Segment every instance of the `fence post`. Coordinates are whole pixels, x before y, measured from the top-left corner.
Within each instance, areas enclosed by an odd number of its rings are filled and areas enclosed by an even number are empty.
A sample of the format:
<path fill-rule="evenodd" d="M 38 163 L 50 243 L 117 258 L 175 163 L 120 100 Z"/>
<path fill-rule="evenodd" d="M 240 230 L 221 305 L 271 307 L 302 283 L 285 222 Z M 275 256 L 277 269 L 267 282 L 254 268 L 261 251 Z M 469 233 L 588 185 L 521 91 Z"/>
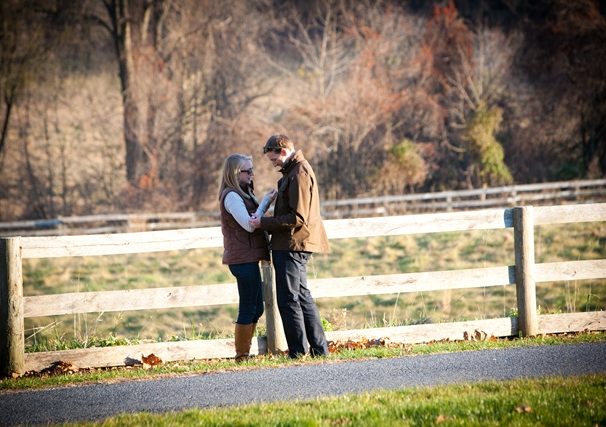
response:
<path fill-rule="evenodd" d="M 17 374 L 23 374 L 25 370 L 24 320 L 23 315 L 23 290 L 21 244 L 21 237 L 0 238 L 0 376 L 7 377 Z"/>
<path fill-rule="evenodd" d="M 518 328 L 523 336 L 533 336 L 539 334 L 536 298 L 535 271 L 534 240 L 534 215 L 532 206 L 514 207 L 513 210 L 514 244 L 515 258 L 515 270 L 518 316 Z"/>
<path fill-rule="evenodd" d="M 265 307 L 267 343 L 267 350 L 269 354 L 274 354 L 280 351 L 287 351 L 287 346 L 281 319 L 277 305 L 277 301 L 275 291 L 275 285 L 272 266 L 271 262 L 265 261 L 261 261 L 261 266 L 263 281 L 263 295 Z"/>

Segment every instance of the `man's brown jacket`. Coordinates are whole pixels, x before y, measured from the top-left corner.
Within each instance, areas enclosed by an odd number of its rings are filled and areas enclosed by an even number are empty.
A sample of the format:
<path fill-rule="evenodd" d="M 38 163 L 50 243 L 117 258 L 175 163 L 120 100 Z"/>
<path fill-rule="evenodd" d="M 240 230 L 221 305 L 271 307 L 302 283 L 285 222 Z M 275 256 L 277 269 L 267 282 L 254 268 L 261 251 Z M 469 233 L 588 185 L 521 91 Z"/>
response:
<path fill-rule="evenodd" d="M 298 149 L 291 159 L 281 169 L 283 176 L 278 182 L 278 192 L 273 217 L 261 217 L 261 228 L 271 233 L 271 250 L 279 250 L 315 252 L 323 253 L 329 251 L 329 242 L 321 219 L 318 187 L 316 177 L 310 165 Z"/>

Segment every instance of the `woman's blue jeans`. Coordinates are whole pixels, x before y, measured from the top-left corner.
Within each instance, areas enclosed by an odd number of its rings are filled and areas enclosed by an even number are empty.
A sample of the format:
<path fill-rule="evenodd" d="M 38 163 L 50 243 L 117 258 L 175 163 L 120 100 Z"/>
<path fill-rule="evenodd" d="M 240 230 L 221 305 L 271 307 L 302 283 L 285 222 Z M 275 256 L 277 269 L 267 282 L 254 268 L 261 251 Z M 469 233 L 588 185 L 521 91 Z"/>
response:
<path fill-rule="evenodd" d="M 236 277 L 239 296 L 239 300 L 238 317 L 236 323 L 241 324 L 246 324 L 257 323 L 264 311 L 262 284 L 261 274 L 258 262 L 235 264 L 229 265 L 230 272 Z"/>

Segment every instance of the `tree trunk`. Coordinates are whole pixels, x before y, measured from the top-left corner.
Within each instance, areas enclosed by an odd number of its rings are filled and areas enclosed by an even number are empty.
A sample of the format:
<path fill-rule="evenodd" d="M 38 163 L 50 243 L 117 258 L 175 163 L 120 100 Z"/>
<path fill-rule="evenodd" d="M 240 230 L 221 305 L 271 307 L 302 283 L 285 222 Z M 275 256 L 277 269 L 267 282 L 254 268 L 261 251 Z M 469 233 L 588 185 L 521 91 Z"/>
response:
<path fill-rule="evenodd" d="M 156 67 L 159 62 L 157 48 L 157 34 L 162 8 L 162 0 L 143 1 L 139 0 L 112 0 L 104 2 L 111 21 L 111 31 L 118 60 L 124 112 L 124 139 L 126 151 L 126 176 L 130 184 L 136 187 L 150 187 L 154 185 L 158 174 L 158 152 L 154 134 L 155 116 L 157 107 L 149 95 L 157 71 Z"/>

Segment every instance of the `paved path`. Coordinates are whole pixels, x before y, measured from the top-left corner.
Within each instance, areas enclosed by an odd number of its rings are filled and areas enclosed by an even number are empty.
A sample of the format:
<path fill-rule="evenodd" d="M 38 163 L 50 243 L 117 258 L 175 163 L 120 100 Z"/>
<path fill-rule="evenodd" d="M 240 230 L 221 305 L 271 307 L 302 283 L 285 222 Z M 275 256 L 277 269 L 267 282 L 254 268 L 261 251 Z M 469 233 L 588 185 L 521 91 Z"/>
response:
<path fill-rule="evenodd" d="M 484 380 L 503 380 L 523 377 L 570 376 L 594 373 L 606 373 L 606 342 L 600 343 L 533 347 L 476 351 L 420 356 L 407 356 L 402 358 L 292 366 L 276 368 L 206 374 L 184 377 L 124 382 L 113 384 L 100 384 L 35 391 L 0 392 L 0 425 L 38 424 L 101 419 L 123 412 L 162 412 L 193 408 L 202 408 L 282 400 L 305 399 L 362 392 L 378 389 L 394 389 L 418 386 L 473 382 Z"/>

